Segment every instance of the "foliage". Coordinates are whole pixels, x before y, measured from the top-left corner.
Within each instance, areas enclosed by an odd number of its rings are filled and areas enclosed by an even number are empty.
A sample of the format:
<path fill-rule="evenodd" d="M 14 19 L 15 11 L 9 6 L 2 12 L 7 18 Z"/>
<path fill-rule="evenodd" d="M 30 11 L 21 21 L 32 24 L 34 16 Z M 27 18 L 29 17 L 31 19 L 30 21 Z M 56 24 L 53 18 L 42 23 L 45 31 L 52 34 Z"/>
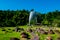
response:
<path fill-rule="evenodd" d="M 0 27 L 12 27 L 13 25 L 13 27 L 22 25 L 26 25 L 28 23 L 29 17 L 29 11 L 27 10 L 22 9 L 24 10 L 0 10 Z M 48 25 L 55 26 L 53 25 L 58 24 L 57 27 L 59 25 L 60 21 L 60 11 L 56 10 L 56 11 L 45 13 L 47 14 L 38 13 L 37 11 L 37 22 L 43 24 L 41 25 L 46 25 L 44 24 Z M 35 21 L 34 22 L 35 24 Z"/>

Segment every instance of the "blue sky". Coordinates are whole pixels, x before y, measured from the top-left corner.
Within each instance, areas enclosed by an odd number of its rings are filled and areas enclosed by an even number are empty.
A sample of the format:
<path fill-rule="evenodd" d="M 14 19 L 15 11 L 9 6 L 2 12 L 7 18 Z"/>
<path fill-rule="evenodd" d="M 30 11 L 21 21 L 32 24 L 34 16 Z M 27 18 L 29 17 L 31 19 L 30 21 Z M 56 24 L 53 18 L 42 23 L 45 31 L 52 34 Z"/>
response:
<path fill-rule="evenodd" d="M 42 13 L 50 12 L 48 11 L 60 10 L 60 0 L 0 0 L 0 10 L 6 10 L 10 9 L 11 10 L 15 10 L 19 9 L 20 10 L 25 9 L 27 10 L 36 9 L 34 10 Z"/>

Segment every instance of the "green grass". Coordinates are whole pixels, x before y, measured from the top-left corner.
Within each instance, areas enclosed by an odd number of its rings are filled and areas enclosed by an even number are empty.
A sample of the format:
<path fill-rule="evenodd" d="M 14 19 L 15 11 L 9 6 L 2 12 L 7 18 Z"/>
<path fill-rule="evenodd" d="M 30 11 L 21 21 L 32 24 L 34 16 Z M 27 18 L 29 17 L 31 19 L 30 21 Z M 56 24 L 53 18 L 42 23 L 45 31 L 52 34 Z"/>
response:
<path fill-rule="evenodd" d="M 12 32 L 12 30 L 16 27 L 4 27 L 4 29 L 5 29 L 9 32 L 6 33 L 2 31 L 2 28 L 0 28 L 0 40 L 8 40 L 12 37 L 15 37 L 20 39 L 20 35 L 21 37 L 20 33 L 22 32 Z M 41 34 L 40 36 L 39 34 L 40 40 L 45 40 L 47 36 L 49 36 L 49 35 Z M 46 30 L 50 29 L 47 27 L 35 26 L 31 29 L 40 28 L 38 27 L 42 28 L 46 28 L 44 29 Z M 54 40 L 56 40 L 58 36 L 57 34 L 51 34 L 50 37 L 51 35 L 53 39 Z M 28 30 L 29 26 L 19 26 L 20 28 L 24 28 L 25 32 L 27 28 Z M 10 30 L 7 29 L 12 29 Z M 28 34 L 30 34 L 29 32 Z M 60 28 L 59 27 L 59 29 L 60 29 Z"/>

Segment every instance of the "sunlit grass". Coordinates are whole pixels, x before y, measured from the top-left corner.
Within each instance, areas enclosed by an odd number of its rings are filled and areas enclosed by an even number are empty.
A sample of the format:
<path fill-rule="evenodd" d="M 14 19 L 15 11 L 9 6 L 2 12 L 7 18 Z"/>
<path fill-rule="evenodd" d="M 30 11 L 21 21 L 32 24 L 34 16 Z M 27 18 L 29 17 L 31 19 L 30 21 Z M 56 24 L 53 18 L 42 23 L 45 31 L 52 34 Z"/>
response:
<path fill-rule="evenodd" d="M 3 32 L 1 27 L 0 29 L 0 40 L 8 40 L 12 37 L 15 37 L 20 39 L 21 38 L 21 34 L 20 36 L 21 32 L 15 32 L 11 31 L 16 27 L 4 27 L 4 29 L 7 29 L 5 30 L 9 32 L 5 33 L 4 30 Z M 45 40 L 47 36 L 48 36 L 50 35 L 41 34 L 39 33 L 40 40 Z M 46 30 L 50 29 L 47 27 L 35 26 L 31 28 L 33 29 L 40 28 L 44 28 Z M 58 39 L 56 38 L 60 36 L 56 34 L 50 34 L 51 37 L 52 35 L 53 40 L 54 40 Z M 19 26 L 20 28 L 24 28 L 25 32 L 27 31 L 25 30 L 31 27 L 24 25 L 26 26 Z M 31 37 L 32 37 L 30 33 L 28 31 L 28 33 L 30 36 Z M 10 29 L 12 30 L 7 30 Z M 59 29 L 60 29 L 60 28 L 59 27 Z M 37 34 L 38 34 L 38 33 L 37 32 Z"/>

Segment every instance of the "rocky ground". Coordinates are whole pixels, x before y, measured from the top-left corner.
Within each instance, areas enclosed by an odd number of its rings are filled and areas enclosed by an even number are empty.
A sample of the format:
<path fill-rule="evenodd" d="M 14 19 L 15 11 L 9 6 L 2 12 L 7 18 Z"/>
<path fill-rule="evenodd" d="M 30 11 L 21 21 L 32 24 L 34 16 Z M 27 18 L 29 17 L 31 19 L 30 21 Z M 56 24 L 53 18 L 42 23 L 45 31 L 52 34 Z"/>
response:
<path fill-rule="evenodd" d="M 0 40 L 60 40 L 60 28 L 56 27 L 47 27 L 43 26 L 45 27 L 35 26 L 32 27 L 28 26 L 22 26 L 20 27 L 6 27 L 0 28 Z"/>

